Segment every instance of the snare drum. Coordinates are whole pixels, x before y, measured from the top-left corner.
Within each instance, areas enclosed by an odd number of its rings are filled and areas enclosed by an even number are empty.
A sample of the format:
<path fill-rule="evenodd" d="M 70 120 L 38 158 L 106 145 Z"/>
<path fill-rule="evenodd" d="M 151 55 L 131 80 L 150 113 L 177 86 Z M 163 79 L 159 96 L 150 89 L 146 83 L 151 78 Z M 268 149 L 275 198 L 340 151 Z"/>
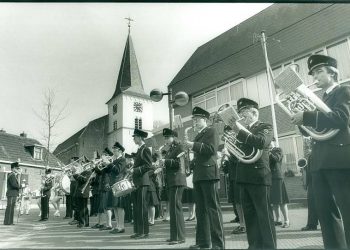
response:
<path fill-rule="evenodd" d="M 117 182 L 113 185 L 111 189 L 114 197 L 120 197 L 126 195 L 130 193 L 136 189 L 133 183 L 133 182 L 128 179 L 124 179 L 122 180 Z"/>
<path fill-rule="evenodd" d="M 71 183 L 70 179 L 67 174 L 64 174 L 61 180 L 60 179 L 60 184 L 59 186 L 62 191 L 67 195 L 71 194 L 70 193 L 70 181 Z"/>

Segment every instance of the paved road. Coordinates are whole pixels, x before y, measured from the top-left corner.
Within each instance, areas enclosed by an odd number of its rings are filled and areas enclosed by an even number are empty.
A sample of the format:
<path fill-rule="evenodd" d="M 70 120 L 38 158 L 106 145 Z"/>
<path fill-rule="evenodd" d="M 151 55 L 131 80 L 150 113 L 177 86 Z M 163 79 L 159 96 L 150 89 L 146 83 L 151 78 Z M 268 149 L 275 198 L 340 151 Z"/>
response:
<path fill-rule="evenodd" d="M 80 248 L 85 249 L 89 248 L 140 249 L 157 249 L 180 248 L 185 249 L 194 243 L 195 222 L 186 222 L 186 234 L 187 238 L 186 243 L 179 245 L 171 246 L 167 245 L 165 241 L 169 236 L 169 223 L 157 221 L 155 225 L 150 228 L 150 238 L 145 240 L 133 240 L 128 237 L 132 234 L 132 224 L 126 223 L 126 233 L 118 235 L 112 235 L 107 232 L 89 228 L 78 229 L 76 226 L 68 225 L 69 220 L 62 219 L 62 217 L 51 217 L 49 221 L 43 223 L 38 221 L 38 209 L 32 209 L 30 215 L 20 216 L 19 221 L 16 225 L 8 226 L 2 225 L 4 214 L 4 210 L 0 210 L 0 218 L 1 222 L 0 229 L 0 248 L 33 248 L 37 249 L 44 248 Z M 307 214 L 307 210 L 303 208 L 290 209 L 290 214 L 291 224 L 290 228 L 285 228 L 277 227 L 278 248 L 287 249 L 322 249 L 323 245 L 320 231 L 304 232 L 300 231 L 301 227 L 305 226 Z M 224 211 L 224 226 L 226 238 L 226 248 L 231 249 L 244 249 L 248 247 L 245 234 L 239 235 L 234 235 L 230 234 L 233 227 L 238 225 L 228 222 L 234 218 L 230 211 Z M 90 223 L 92 226 L 96 221 L 96 217 L 92 217 Z M 62 210 L 61 214 L 65 214 Z"/>

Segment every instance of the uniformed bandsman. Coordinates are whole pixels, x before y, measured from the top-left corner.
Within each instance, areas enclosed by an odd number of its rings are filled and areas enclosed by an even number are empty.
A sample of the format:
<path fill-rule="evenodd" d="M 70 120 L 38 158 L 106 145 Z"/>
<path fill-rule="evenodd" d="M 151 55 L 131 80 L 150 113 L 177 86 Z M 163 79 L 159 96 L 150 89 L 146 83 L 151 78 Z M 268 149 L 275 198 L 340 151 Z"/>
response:
<path fill-rule="evenodd" d="M 7 179 L 7 190 L 6 194 L 7 198 L 7 204 L 5 212 L 4 223 L 4 225 L 14 225 L 13 220 L 16 201 L 19 194 L 20 186 L 17 179 L 17 175 L 19 175 L 21 170 L 20 171 L 19 162 L 15 162 L 11 164 L 11 173 L 8 174 Z"/>
<path fill-rule="evenodd" d="M 350 188 L 350 128 L 349 124 L 350 116 L 350 86 L 346 85 L 339 85 L 338 80 L 339 72 L 337 68 L 337 60 L 328 56 L 315 54 L 309 57 L 307 62 L 310 76 L 311 74 L 316 82 L 316 86 L 324 91 L 323 101 L 332 111 L 324 113 L 317 110 L 313 111 L 297 112 L 292 118 L 292 123 L 312 127 L 319 131 L 326 129 L 339 129 L 338 133 L 330 139 L 321 141 L 313 140 L 312 151 L 311 153 L 312 161 L 310 168 L 317 212 L 320 221 L 324 246 L 327 249 L 341 249 L 350 247 L 350 200 L 348 195 Z"/>
<path fill-rule="evenodd" d="M 241 195 L 243 214 L 245 219 L 247 236 L 248 240 L 249 248 L 268 249 L 274 249 L 277 247 L 276 242 L 276 235 L 271 204 L 270 200 L 271 172 L 269 166 L 269 146 L 273 136 L 271 124 L 264 123 L 259 121 L 259 117 L 258 104 L 252 99 L 242 98 L 237 101 L 238 114 L 243 118 L 243 125 L 252 133 L 250 134 L 245 131 L 238 128 L 235 123 L 231 124 L 233 131 L 235 131 L 238 141 L 243 142 L 238 146 L 248 155 L 252 152 L 252 148 L 262 150 L 262 157 L 255 162 L 248 164 L 239 161 L 237 168 L 237 183 L 241 185 Z"/>
<path fill-rule="evenodd" d="M 219 200 L 218 190 L 219 172 L 217 162 L 218 136 L 214 128 L 206 126 L 210 115 L 207 111 L 199 107 L 194 107 L 192 114 L 194 128 L 198 133 L 193 142 L 189 141 L 185 139 L 185 143 L 187 147 L 192 149 L 194 153 L 194 158 L 192 162 L 193 174 L 194 193 L 196 206 L 197 225 L 196 230 L 196 244 L 191 246 L 192 249 L 201 248 L 216 248 L 223 249 L 225 244 L 222 215 Z"/>
<path fill-rule="evenodd" d="M 46 221 L 48 220 L 49 212 L 49 202 L 51 194 L 51 189 L 53 186 L 54 176 L 50 174 L 52 172 L 51 168 L 47 168 L 45 171 L 45 178 L 43 181 L 41 191 L 42 196 L 41 197 L 41 219 L 38 221 Z"/>
<path fill-rule="evenodd" d="M 163 136 L 168 147 L 168 150 L 164 158 L 159 160 L 161 165 L 165 166 L 166 175 L 165 173 L 169 197 L 170 221 L 170 239 L 168 240 L 170 245 L 179 244 L 185 242 L 185 225 L 183 213 L 182 208 L 182 195 L 186 185 L 185 166 L 180 165 L 180 160 L 179 155 L 184 152 L 183 146 L 181 144 L 177 139 L 177 132 L 167 128 L 163 129 Z"/>
<path fill-rule="evenodd" d="M 92 173 L 92 170 L 89 163 L 84 163 L 85 167 L 85 168 L 82 172 L 78 174 L 78 173 L 74 174 L 73 177 L 77 182 L 76 193 L 77 209 L 78 217 L 77 215 L 78 222 L 77 227 L 81 228 L 84 227 L 88 227 L 89 225 L 89 211 L 87 206 L 90 190 L 90 186 L 88 182 L 90 177 Z"/>
<path fill-rule="evenodd" d="M 152 164 L 152 157 L 150 149 L 145 145 L 144 140 L 148 135 L 148 133 L 139 129 L 135 129 L 133 134 L 134 142 L 139 147 L 136 153 L 134 165 L 130 171 L 132 174 L 133 181 L 136 188 L 134 195 L 133 213 L 134 213 L 133 220 L 134 218 L 134 234 L 129 237 L 136 239 L 148 238 L 149 236 L 148 210 L 147 197 L 148 185 L 150 185 L 149 174 L 148 172 L 153 169 Z"/>

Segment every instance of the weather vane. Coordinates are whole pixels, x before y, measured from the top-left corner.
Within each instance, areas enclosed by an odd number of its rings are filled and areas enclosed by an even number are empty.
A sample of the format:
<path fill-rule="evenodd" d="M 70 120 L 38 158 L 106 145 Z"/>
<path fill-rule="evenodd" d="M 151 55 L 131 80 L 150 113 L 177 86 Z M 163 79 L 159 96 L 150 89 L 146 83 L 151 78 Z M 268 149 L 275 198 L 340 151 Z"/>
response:
<path fill-rule="evenodd" d="M 128 20 L 128 31 L 130 35 L 130 29 L 131 25 L 130 25 L 132 20 L 133 22 L 134 20 L 130 18 L 130 15 L 128 18 L 123 18 L 127 20 Z"/>

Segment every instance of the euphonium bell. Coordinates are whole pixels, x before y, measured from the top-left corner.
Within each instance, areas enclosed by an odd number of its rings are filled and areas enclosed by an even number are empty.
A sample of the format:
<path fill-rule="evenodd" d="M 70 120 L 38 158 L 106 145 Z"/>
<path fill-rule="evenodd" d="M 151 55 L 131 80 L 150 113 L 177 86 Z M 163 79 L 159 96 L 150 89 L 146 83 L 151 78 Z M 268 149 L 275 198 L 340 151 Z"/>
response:
<path fill-rule="evenodd" d="M 303 82 L 303 81 L 297 72 L 296 64 L 293 64 L 280 73 L 274 80 L 274 84 L 283 91 L 275 96 L 276 102 L 282 109 L 285 112 L 291 117 L 298 111 L 302 112 L 307 111 L 313 111 L 317 109 L 323 113 L 327 113 L 331 112 L 331 109 L 310 89 Z M 330 139 L 338 133 L 339 129 L 325 129 L 321 131 L 318 131 L 313 128 L 304 126 L 300 126 L 314 139 L 318 141 L 324 141 Z M 284 104 L 281 97 L 283 94 L 285 98 L 284 98 L 287 105 Z"/>
<path fill-rule="evenodd" d="M 235 156 L 239 161 L 246 164 L 250 164 L 255 162 L 260 159 L 262 155 L 262 151 L 258 149 L 253 148 L 251 153 L 248 155 L 242 150 L 240 148 L 237 144 L 240 143 L 236 136 L 235 132 L 224 132 L 223 138 L 225 143 L 225 146 L 229 152 Z M 247 133 L 251 134 L 251 132 L 242 125 L 242 124 L 238 122 L 242 119 L 233 107 L 229 105 L 224 105 L 219 108 L 217 113 L 220 118 L 225 124 L 229 126 L 233 123 L 235 123 L 237 127 L 241 130 L 243 130 Z"/>

